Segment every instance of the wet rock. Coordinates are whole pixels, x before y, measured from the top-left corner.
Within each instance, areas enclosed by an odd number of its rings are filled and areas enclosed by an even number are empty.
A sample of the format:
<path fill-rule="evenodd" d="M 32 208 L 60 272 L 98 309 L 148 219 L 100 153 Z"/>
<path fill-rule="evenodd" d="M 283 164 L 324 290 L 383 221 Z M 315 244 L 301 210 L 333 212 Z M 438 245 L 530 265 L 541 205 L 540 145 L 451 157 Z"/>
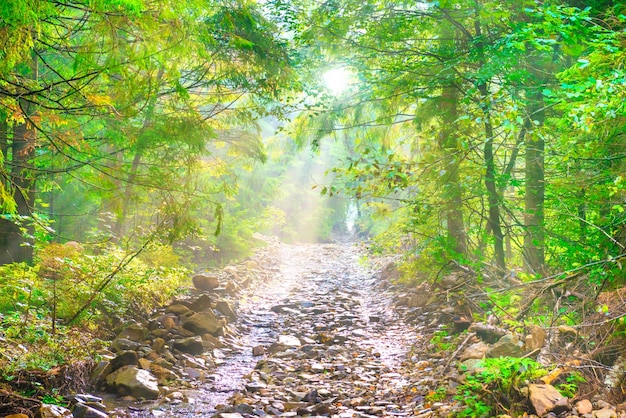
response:
<path fill-rule="evenodd" d="M 484 341 L 488 343 L 495 343 L 506 334 L 505 330 L 494 326 L 482 323 L 473 323 L 468 329 L 469 332 L 474 332 L 480 338 Z"/>
<path fill-rule="evenodd" d="M 124 366 L 133 365 L 138 365 L 138 355 L 136 351 L 126 350 L 128 351 L 122 351 L 118 353 L 116 357 L 111 360 L 110 363 L 112 371 L 116 371 L 118 369 Z"/>
<path fill-rule="evenodd" d="M 53 405 L 43 404 L 39 410 L 39 416 L 42 418 L 61 418 L 66 417 L 70 418 L 73 417 L 72 412 L 68 409 L 57 405 Z"/>
<path fill-rule="evenodd" d="M 119 339 L 126 339 L 132 341 L 141 343 L 145 340 L 148 334 L 148 330 L 144 327 L 138 324 L 132 324 L 124 329 L 118 336 Z"/>
<path fill-rule="evenodd" d="M 149 372 L 132 365 L 128 365 L 121 368 L 107 376 L 106 381 L 108 386 L 112 388 L 118 393 L 122 395 L 131 395 L 136 398 L 155 399 L 159 397 L 159 392 L 156 377 Z"/>
<path fill-rule="evenodd" d="M 137 342 L 124 338 L 119 337 L 112 341 L 110 349 L 111 351 L 116 352 L 131 350 L 137 350 L 141 345 L 141 343 Z"/>
<path fill-rule="evenodd" d="M 204 294 L 199 297 L 192 303 L 190 307 L 193 311 L 198 312 L 205 311 L 203 310 L 211 309 L 212 305 L 212 301 L 210 296 L 205 294 Z"/>
<path fill-rule="evenodd" d="M 72 410 L 72 416 L 75 418 L 106 418 L 110 415 L 102 411 L 89 406 L 82 403 L 77 403 Z"/>
<path fill-rule="evenodd" d="M 521 341 L 515 336 L 510 334 L 502 336 L 499 341 L 492 346 L 486 354 L 486 356 L 490 358 L 505 357 L 521 357 L 523 354 Z"/>
<path fill-rule="evenodd" d="M 218 301 L 216 304 L 216 310 L 226 317 L 231 321 L 235 321 L 237 318 L 237 316 L 233 310 L 228 302 L 224 301 Z"/>
<path fill-rule="evenodd" d="M 169 330 L 175 327 L 177 324 L 176 320 L 171 315 L 167 315 L 160 318 L 159 317 L 159 321 L 162 325 L 165 330 Z M 156 330 L 152 332 L 153 335 L 157 335 L 155 332 L 159 330 Z"/>
<path fill-rule="evenodd" d="M 204 346 L 208 349 L 219 348 L 223 348 L 224 344 L 222 343 L 218 337 L 212 335 L 207 333 L 208 334 L 204 334 L 201 336 Z"/>
<path fill-rule="evenodd" d="M 267 384 L 263 382 L 259 381 L 253 381 L 245 385 L 246 390 L 249 392 L 254 393 L 258 392 L 267 387 Z"/>
<path fill-rule="evenodd" d="M 195 314 L 188 318 L 183 324 L 184 328 L 193 332 L 197 335 L 208 334 L 215 336 L 221 335 L 223 331 L 223 324 L 215 315 L 212 311 L 204 311 Z"/>
<path fill-rule="evenodd" d="M 259 345 L 260 346 L 257 346 L 253 347 L 252 352 L 253 356 L 261 356 L 265 354 L 265 349 L 264 347 Z"/>
<path fill-rule="evenodd" d="M 162 353 L 166 346 L 166 341 L 162 338 L 155 338 L 153 342 L 151 347 L 154 352 L 158 353 Z"/>
<path fill-rule="evenodd" d="M 202 354 L 204 352 L 204 348 L 202 338 L 198 336 L 175 340 L 174 343 L 174 348 L 182 352 L 191 354 L 196 355 Z"/>
<path fill-rule="evenodd" d="M 538 416 L 543 417 L 552 412 L 556 414 L 559 414 L 569 409 L 569 400 L 558 392 L 552 385 L 540 384 L 531 384 L 528 386 L 529 392 L 529 399 Z"/>
<path fill-rule="evenodd" d="M 210 291 L 219 287 L 219 278 L 215 275 L 210 274 L 206 273 L 201 273 L 193 276 L 192 279 L 193 284 L 198 290 L 205 291 Z"/>

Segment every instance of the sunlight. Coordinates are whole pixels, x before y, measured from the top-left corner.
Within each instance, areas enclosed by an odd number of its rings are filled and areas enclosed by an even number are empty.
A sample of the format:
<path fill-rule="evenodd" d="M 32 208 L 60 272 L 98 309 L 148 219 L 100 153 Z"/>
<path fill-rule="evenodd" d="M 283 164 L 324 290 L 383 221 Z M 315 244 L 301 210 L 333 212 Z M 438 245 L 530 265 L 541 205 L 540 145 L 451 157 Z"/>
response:
<path fill-rule="evenodd" d="M 329 90 L 332 95 L 338 96 L 342 94 L 342 93 L 349 88 L 353 77 L 351 72 L 345 67 L 338 68 L 334 68 L 327 71 L 322 75 L 323 85 Z"/>

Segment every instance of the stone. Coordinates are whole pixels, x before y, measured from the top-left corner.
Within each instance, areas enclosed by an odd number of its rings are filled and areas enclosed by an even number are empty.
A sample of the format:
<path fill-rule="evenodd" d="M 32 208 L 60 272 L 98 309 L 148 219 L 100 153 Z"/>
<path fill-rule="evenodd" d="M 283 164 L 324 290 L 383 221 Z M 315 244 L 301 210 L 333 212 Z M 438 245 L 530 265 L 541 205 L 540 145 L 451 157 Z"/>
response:
<path fill-rule="evenodd" d="M 298 347 L 302 346 L 300 341 L 297 337 L 289 335 L 280 335 L 278 338 L 278 343 L 284 345 L 288 347 Z"/>
<path fill-rule="evenodd" d="M 104 412 L 89 406 L 82 403 L 77 403 L 72 410 L 72 416 L 75 418 L 107 418 L 109 415 Z"/>
<path fill-rule="evenodd" d="M 91 381 L 95 388 L 99 388 L 105 382 L 106 376 L 110 374 L 113 370 L 109 360 L 102 360 L 96 366 L 91 373 L 90 376 Z"/>
<path fill-rule="evenodd" d="M 198 336 L 175 340 L 174 343 L 174 348 L 182 352 L 188 353 L 194 355 L 198 355 L 204 353 L 204 348 L 202 338 Z"/>
<path fill-rule="evenodd" d="M 176 321 L 172 315 L 165 315 L 161 317 L 158 320 L 161 324 L 166 330 L 169 330 L 176 326 L 177 322 Z M 155 331 L 153 331 L 153 335 L 155 335 Z"/>
<path fill-rule="evenodd" d="M 155 399 L 159 397 L 159 391 L 157 383 L 157 379 L 153 374 L 146 370 L 140 369 L 133 365 L 127 365 L 110 374 L 106 379 L 107 385 L 112 388 L 118 393 L 122 395 L 131 395 L 136 398 Z"/>
<path fill-rule="evenodd" d="M 500 340 L 492 346 L 486 354 L 486 356 L 490 358 L 505 357 L 521 357 L 523 354 L 522 348 L 522 344 L 516 336 L 508 334 L 500 338 Z"/>
<path fill-rule="evenodd" d="M 138 365 L 138 357 L 137 352 L 128 350 L 121 352 L 114 358 L 110 361 L 112 371 L 116 371 L 118 369 L 124 366 L 133 365 Z"/>
<path fill-rule="evenodd" d="M 583 399 L 583 400 L 578 401 L 575 406 L 575 408 L 578 414 L 581 415 L 589 414 L 593 411 L 593 407 L 591 402 L 587 399 Z"/>
<path fill-rule="evenodd" d="M 466 349 L 460 356 L 460 361 L 464 361 L 470 359 L 481 359 L 485 357 L 487 353 L 491 348 L 490 345 L 481 341 L 468 346 Z"/>
<path fill-rule="evenodd" d="M 205 294 L 204 294 L 199 297 L 192 303 L 190 307 L 193 311 L 198 312 L 205 311 L 203 310 L 211 309 L 212 305 L 212 301 L 210 296 Z"/>
<path fill-rule="evenodd" d="M 483 323 L 478 323 L 474 322 L 476 323 L 471 324 L 467 331 L 473 332 L 480 338 L 484 341 L 488 343 L 495 343 L 506 334 L 505 330 L 494 326 Z"/>
<path fill-rule="evenodd" d="M 528 352 L 539 349 L 543 348 L 547 336 L 546 332 L 542 327 L 536 326 L 531 326 L 528 334 L 525 338 L 525 350 Z"/>
<path fill-rule="evenodd" d="M 146 370 L 150 370 L 151 364 L 152 366 L 152 361 L 144 357 L 145 358 L 139 358 L 138 363 L 139 367 Z"/>
<path fill-rule="evenodd" d="M 164 339 L 162 338 L 155 338 L 151 346 L 152 350 L 159 354 L 162 353 L 165 348 L 166 344 Z"/>
<path fill-rule="evenodd" d="M 141 345 L 141 343 L 137 342 L 124 338 L 118 337 L 112 341 L 110 349 L 114 352 L 117 352 L 131 350 L 137 350 Z"/>
<path fill-rule="evenodd" d="M 209 349 L 216 348 L 223 348 L 224 344 L 221 342 L 219 338 L 210 334 L 206 333 L 201 336 L 204 346 Z"/>
<path fill-rule="evenodd" d="M 237 318 L 237 316 L 229 304 L 225 301 L 218 301 L 216 304 L 216 310 L 226 317 L 231 321 L 235 321 Z"/>
<path fill-rule="evenodd" d="M 528 386 L 529 394 L 529 399 L 536 412 L 539 417 L 543 417 L 552 412 L 558 415 L 560 413 L 569 409 L 569 400 L 558 392 L 558 390 L 551 385 L 543 384 L 531 384 Z"/>
<path fill-rule="evenodd" d="M 4 416 L 4 418 L 29 418 L 28 415 L 23 414 L 19 413 L 20 414 L 13 414 Z"/>
<path fill-rule="evenodd" d="M 416 308 L 425 306 L 428 302 L 431 296 L 430 294 L 426 293 L 421 293 L 417 294 L 414 294 L 408 297 L 406 304 L 407 307 L 412 308 Z"/>
<path fill-rule="evenodd" d="M 616 418 L 618 417 L 616 411 L 612 409 L 608 408 L 604 408 L 602 409 L 593 411 L 592 414 L 592 418 Z"/>
<path fill-rule="evenodd" d="M 253 347 L 252 352 L 253 356 L 261 356 L 265 354 L 265 348 L 261 345 Z"/>
<path fill-rule="evenodd" d="M 223 324 L 215 315 L 212 311 L 208 310 L 197 313 L 188 318 L 183 324 L 183 328 L 184 328 L 193 332 L 197 335 L 210 334 L 217 337 L 223 333 Z"/>
<path fill-rule="evenodd" d="M 206 273 L 201 273 L 193 276 L 192 279 L 193 284 L 198 290 L 205 291 L 210 291 L 215 289 L 219 287 L 219 278 L 214 275 Z"/>
<path fill-rule="evenodd" d="M 117 338 L 121 338 L 140 343 L 144 341 L 148 334 L 148 330 L 144 327 L 138 324 L 132 324 L 127 327 L 119 334 Z"/>
<path fill-rule="evenodd" d="M 173 314 L 177 316 L 183 316 L 190 313 L 191 309 L 185 305 L 180 303 L 169 305 L 164 312 Z"/>
<path fill-rule="evenodd" d="M 152 363 L 150 370 L 151 372 L 156 377 L 159 384 L 164 384 L 170 381 L 176 381 L 180 377 L 175 373 L 167 368 L 157 364 Z"/>
<path fill-rule="evenodd" d="M 40 418 L 59 418 L 66 417 L 71 418 L 73 417 L 72 413 L 69 409 L 56 405 L 49 404 L 45 404 L 40 407 L 39 413 Z"/>
<path fill-rule="evenodd" d="M 243 415 L 239 413 L 220 413 L 218 416 L 222 418 L 243 418 Z"/>

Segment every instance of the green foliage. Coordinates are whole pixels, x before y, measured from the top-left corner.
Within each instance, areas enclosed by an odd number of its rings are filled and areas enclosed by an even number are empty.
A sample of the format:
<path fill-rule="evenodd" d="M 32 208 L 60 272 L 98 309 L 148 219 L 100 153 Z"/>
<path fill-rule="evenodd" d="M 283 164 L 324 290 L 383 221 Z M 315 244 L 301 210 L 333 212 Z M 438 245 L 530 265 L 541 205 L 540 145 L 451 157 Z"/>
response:
<path fill-rule="evenodd" d="M 482 360 L 476 365 L 477 369 L 474 373 L 468 374 L 464 383 L 458 386 L 455 399 L 467 407 L 458 416 L 467 417 L 482 417 L 493 416 L 493 413 L 509 413 L 516 410 L 516 403 L 522 402 L 524 397 L 519 390 L 528 383 L 549 373 L 540 364 L 531 359 L 525 358 L 501 357 Z"/>
<path fill-rule="evenodd" d="M 556 385 L 556 389 L 564 396 L 569 398 L 573 398 L 576 394 L 578 390 L 578 383 L 586 383 L 586 378 L 579 372 L 575 371 L 569 373 L 565 379 L 565 382 Z"/>

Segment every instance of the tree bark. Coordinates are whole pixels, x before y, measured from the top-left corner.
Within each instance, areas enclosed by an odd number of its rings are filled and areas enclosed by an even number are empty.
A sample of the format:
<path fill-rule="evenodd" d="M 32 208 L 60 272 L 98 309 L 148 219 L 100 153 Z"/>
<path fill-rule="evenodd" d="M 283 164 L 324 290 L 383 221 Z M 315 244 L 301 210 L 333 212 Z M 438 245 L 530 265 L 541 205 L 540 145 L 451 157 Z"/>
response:
<path fill-rule="evenodd" d="M 467 254 L 467 239 L 463 217 L 462 204 L 462 189 L 459 178 L 459 143 L 454 124 L 458 116 L 457 111 L 457 90 L 453 86 L 443 87 L 441 106 L 443 121 L 440 144 L 443 151 L 443 165 L 444 171 L 442 189 L 442 195 L 444 202 L 447 235 L 452 247 L 457 254 Z"/>
<path fill-rule="evenodd" d="M 545 260 L 545 230 L 544 225 L 545 217 L 544 208 L 545 192 L 544 161 L 545 157 L 544 153 L 545 143 L 543 137 L 535 132 L 532 136 L 528 134 L 526 144 L 525 167 L 526 188 L 525 193 L 525 205 L 524 222 L 525 226 L 524 245 L 524 259 L 526 272 L 535 273 L 542 271 Z M 543 125 L 545 118 L 542 94 L 539 92 L 533 95 L 528 117 L 534 125 L 539 126 Z"/>

